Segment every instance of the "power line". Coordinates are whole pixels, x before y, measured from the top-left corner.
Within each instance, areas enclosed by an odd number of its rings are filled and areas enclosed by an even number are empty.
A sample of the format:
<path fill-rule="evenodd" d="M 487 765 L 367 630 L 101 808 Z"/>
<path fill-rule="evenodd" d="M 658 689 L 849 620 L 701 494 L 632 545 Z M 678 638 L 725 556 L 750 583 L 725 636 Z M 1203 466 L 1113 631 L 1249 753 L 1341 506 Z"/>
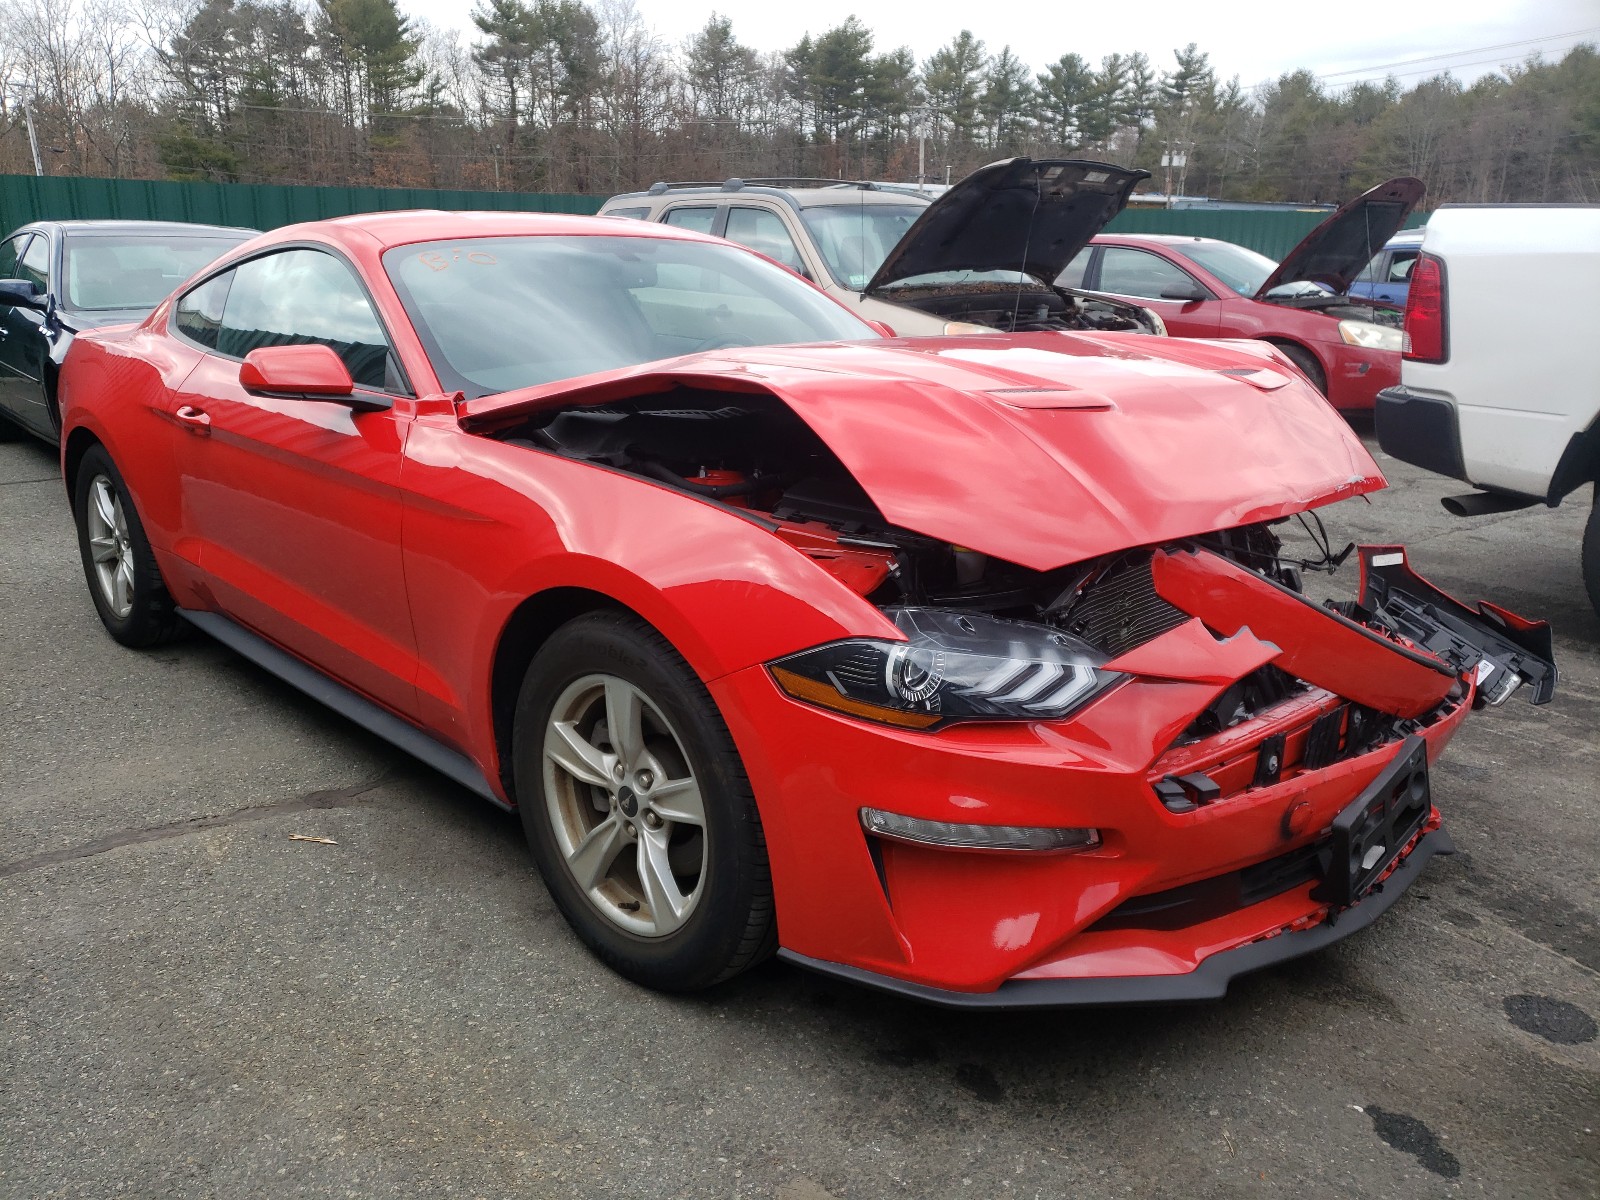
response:
<path fill-rule="evenodd" d="M 1319 76 L 1319 80 L 1326 81 L 1346 75 L 1361 74 L 1460 56 L 1515 48 L 1570 37 L 1579 37 L 1593 33 L 1600 33 L 1600 25 L 1567 33 L 1544 35 L 1523 40 L 1430 55 L 1412 59 L 1329 73 Z"/>
<path fill-rule="evenodd" d="M 1325 83 L 1351 75 L 1365 75 L 1369 77 L 1335 84 L 1339 88 L 1349 88 L 1388 77 L 1371 73 L 1388 72 L 1390 68 L 1504 50 L 1570 38 L 1580 38 L 1591 33 L 1600 33 L 1600 26 L 1563 33 L 1546 35 L 1515 42 L 1465 48 L 1409 60 L 1359 67 L 1312 77 L 1316 83 Z M 1502 60 L 1494 58 L 1475 62 L 1445 64 L 1416 71 L 1395 73 L 1397 78 L 1439 71 L 1448 71 L 1455 67 L 1482 65 Z M 1258 93 L 1277 85 L 1278 79 L 1269 79 L 1241 88 L 1243 93 Z"/>

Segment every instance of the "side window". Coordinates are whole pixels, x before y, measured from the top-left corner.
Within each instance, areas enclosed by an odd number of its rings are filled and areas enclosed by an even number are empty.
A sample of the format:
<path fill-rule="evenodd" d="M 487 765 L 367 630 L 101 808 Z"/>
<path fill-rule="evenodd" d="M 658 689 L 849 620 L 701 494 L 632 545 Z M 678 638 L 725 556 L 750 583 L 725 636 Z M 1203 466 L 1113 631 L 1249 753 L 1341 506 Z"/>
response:
<path fill-rule="evenodd" d="M 702 233 L 710 234 L 716 217 L 716 206 L 693 206 L 691 207 L 676 207 L 668 210 L 663 219 L 664 223 Z"/>
<path fill-rule="evenodd" d="M 1082 288 L 1085 274 L 1094 249 L 1087 247 L 1078 253 L 1057 278 L 1056 286 L 1072 289 Z"/>
<path fill-rule="evenodd" d="M 387 339 L 367 297 L 348 267 L 328 253 L 296 248 L 239 264 L 224 303 L 215 346 L 220 353 L 239 358 L 260 347 L 319 343 L 333 348 L 345 362 L 358 387 L 394 390 Z"/>
<path fill-rule="evenodd" d="M 602 215 L 643 220 L 648 219 L 650 209 L 646 207 L 629 207 L 610 210 Z"/>
<path fill-rule="evenodd" d="M 1385 257 L 1385 253 L 1381 251 L 1372 258 L 1356 278 L 1356 282 L 1372 283 L 1377 280 Z"/>
<path fill-rule="evenodd" d="M 1412 250 L 1395 251 L 1386 274 L 1388 282 L 1407 283 L 1419 252 Z"/>
<path fill-rule="evenodd" d="M 1123 247 L 1105 247 L 1102 255 L 1098 291 L 1150 299 L 1159 299 L 1162 291 L 1174 288 L 1192 289 L 1197 286 L 1196 281 L 1184 271 L 1156 255 L 1140 250 Z"/>
<path fill-rule="evenodd" d="M 19 264 L 18 278 L 30 280 L 42 291 L 48 290 L 49 282 L 49 239 L 43 236 L 35 236 L 24 252 Z"/>
<path fill-rule="evenodd" d="M 180 298 L 176 306 L 174 320 L 178 331 L 188 338 L 210 349 L 217 350 L 219 332 L 225 303 L 235 274 L 230 271 L 216 277 L 190 291 Z"/>
<path fill-rule="evenodd" d="M 11 238 L 0 245 L 0 279 L 18 279 L 18 265 L 24 245 L 30 235 L 25 234 Z"/>
<path fill-rule="evenodd" d="M 804 273 L 806 269 L 793 239 L 783 221 L 777 214 L 761 208 L 735 206 L 730 209 L 724 237 L 758 251 L 794 270 Z"/>

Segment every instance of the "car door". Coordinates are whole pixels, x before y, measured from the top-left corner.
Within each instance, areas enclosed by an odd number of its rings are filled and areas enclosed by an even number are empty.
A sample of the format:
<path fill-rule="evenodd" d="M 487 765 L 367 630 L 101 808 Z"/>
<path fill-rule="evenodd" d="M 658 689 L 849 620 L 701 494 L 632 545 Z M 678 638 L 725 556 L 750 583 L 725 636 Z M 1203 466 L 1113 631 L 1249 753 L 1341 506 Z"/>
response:
<path fill-rule="evenodd" d="M 182 297 L 175 313 L 175 331 L 208 352 L 169 400 L 172 420 L 189 435 L 176 439 L 184 529 L 194 540 L 199 576 L 219 610 L 394 711 L 410 716 L 416 710 L 415 649 L 400 551 L 402 505 L 398 483 L 410 409 L 360 412 L 336 401 L 254 394 L 239 384 L 240 361 L 252 350 L 267 346 L 324 343 L 340 354 L 363 396 L 391 400 L 407 391 L 382 323 L 355 272 L 344 260 L 322 249 L 296 246 L 249 260 Z"/>
<path fill-rule="evenodd" d="M 41 436 L 54 437 L 54 427 L 48 415 L 44 379 L 51 346 L 51 328 L 43 311 L 17 306 L 0 306 L 0 402 L 14 419 Z M 30 281 L 42 292 L 48 292 L 51 277 L 50 240 L 42 234 L 36 233 L 8 240 L 6 255 L 0 257 L 0 278 L 15 278 Z M 8 263 L 4 260 L 14 250 L 16 257 Z"/>
<path fill-rule="evenodd" d="M 1385 253 L 1382 271 L 1368 294 L 1375 299 L 1403 305 L 1407 299 L 1411 271 L 1420 251 L 1414 248 L 1400 248 Z"/>
<path fill-rule="evenodd" d="M 1159 254 L 1140 248 L 1109 245 L 1101 247 L 1099 257 L 1093 268 L 1096 277 L 1091 290 L 1144 305 L 1159 313 L 1172 335 L 1190 337 L 1216 336 L 1219 330 L 1220 314 L 1219 298 L 1214 291 L 1176 263 Z"/>
<path fill-rule="evenodd" d="M 719 233 L 720 217 L 718 204 L 706 204 L 702 202 L 676 205 L 666 208 L 660 219 L 661 223 L 702 233 L 709 234 Z"/>
<path fill-rule="evenodd" d="M 815 271 L 805 260 L 799 248 L 792 229 L 781 214 L 769 208 L 747 204 L 733 204 L 728 209 L 722 236 L 759 252 L 810 279 L 816 279 Z"/>
<path fill-rule="evenodd" d="M 21 339 L 13 340 L 12 333 L 24 329 L 13 305 L 0 303 L 0 409 L 17 416 L 26 380 L 20 358 Z M 26 231 L 0 243 L 0 279 L 18 279 L 20 259 L 32 235 Z"/>

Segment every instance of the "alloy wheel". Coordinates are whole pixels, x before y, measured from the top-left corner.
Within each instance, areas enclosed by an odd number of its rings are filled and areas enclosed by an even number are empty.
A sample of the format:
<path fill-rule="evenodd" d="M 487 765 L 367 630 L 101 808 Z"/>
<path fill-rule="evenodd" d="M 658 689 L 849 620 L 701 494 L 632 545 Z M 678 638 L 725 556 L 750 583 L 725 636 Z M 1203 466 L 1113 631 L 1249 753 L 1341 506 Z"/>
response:
<path fill-rule="evenodd" d="M 665 937 L 683 926 L 701 897 L 706 874 L 705 810 L 701 790 L 680 738 L 658 707 L 635 685 L 609 674 L 589 674 L 567 685 L 552 707 L 543 742 L 544 796 L 557 847 L 573 877 L 592 906 L 611 923 L 637 936 Z"/>
<path fill-rule="evenodd" d="M 89 494 L 90 503 L 86 515 L 90 551 L 96 580 L 107 607 L 118 620 L 126 619 L 133 610 L 135 563 L 124 508 L 115 486 L 105 475 L 96 475 L 90 483 Z"/>

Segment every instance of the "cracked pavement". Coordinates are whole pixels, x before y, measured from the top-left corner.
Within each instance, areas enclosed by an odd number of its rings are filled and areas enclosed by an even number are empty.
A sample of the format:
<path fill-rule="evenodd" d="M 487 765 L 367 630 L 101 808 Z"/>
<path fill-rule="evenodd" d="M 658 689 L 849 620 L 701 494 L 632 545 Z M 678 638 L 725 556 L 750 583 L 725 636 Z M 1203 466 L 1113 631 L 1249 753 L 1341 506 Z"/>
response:
<path fill-rule="evenodd" d="M 517 822 L 200 636 L 147 654 L 121 650 L 101 632 L 84 586 L 64 497 L 44 446 L 0 443 L 0 665 L 5 717 L 0 734 L 0 1195 L 704 1197 L 861 1200 L 874 1197 L 1119 1196 L 1600 1197 L 1600 930 L 1595 869 L 1600 811 L 1600 623 L 1588 606 L 1577 566 L 1586 495 L 1562 506 L 1460 521 L 1436 502 L 1463 487 L 1380 457 L 1392 490 L 1322 511 L 1332 540 L 1406 541 L 1418 570 L 1448 590 L 1553 620 L 1562 679 L 1555 702 L 1536 711 L 1523 698 L 1469 719 L 1434 773 L 1435 796 L 1462 854 L 1436 862 L 1383 921 L 1320 955 L 1238 981 L 1225 1001 L 1185 1008 L 1017 1015 L 937 1012 L 772 963 L 701 998 L 653 996 L 609 973 L 570 936 L 533 872 Z"/>

